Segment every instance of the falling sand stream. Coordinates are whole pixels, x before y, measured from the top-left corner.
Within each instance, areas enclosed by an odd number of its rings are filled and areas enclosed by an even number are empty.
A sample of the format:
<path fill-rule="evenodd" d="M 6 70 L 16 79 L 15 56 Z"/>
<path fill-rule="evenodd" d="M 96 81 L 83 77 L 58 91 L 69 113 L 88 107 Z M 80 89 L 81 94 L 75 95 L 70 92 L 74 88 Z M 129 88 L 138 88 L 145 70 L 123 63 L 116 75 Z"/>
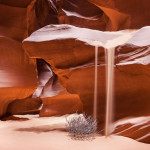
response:
<path fill-rule="evenodd" d="M 112 119 L 113 109 L 113 93 L 114 71 L 114 56 L 115 48 L 108 48 L 110 49 L 105 49 L 105 53 L 106 69 L 106 92 L 107 90 L 106 97 L 106 107 L 105 130 L 105 134 L 106 138 L 111 132 Z M 94 85 L 94 97 L 93 114 L 93 119 L 96 120 L 97 120 L 97 98 L 98 91 L 97 87 L 98 79 L 98 46 L 95 46 L 95 68 Z"/>
<path fill-rule="evenodd" d="M 97 86 L 98 72 L 98 46 L 95 46 L 95 71 L 94 84 L 94 99 L 93 112 L 93 119 L 96 120 L 97 120 L 97 94 L 98 90 L 97 92 Z"/>
<path fill-rule="evenodd" d="M 114 56 L 115 52 L 115 48 L 108 48 L 110 49 L 105 49 L 105 53 L 106 67 L 106 93 L 107 91 L 106 96 L 106 111 L 105 126 L 105 135 L 106 137 L 110 135 L 112 130 L 112 126 L 113 110 L 113 100 L 114 78 L 114 61 L 115 57 Z"/>
<path fill-rule="evenodd" d="M 94 96 L 93 113 L 93 119 L 96 120 L 97 120 L 97 97 L 98 91 L 97 87 L 98 75 L 98 47 L 100 46 L 105 47 L 105 53 L 106 71 L 106 107 L 105 130 L 105 136 L 108 137 L 111 133 L 113 129 L 112 123 L 113 119 L 113 105 L 114 81 L 114 67 L 115 51 L 115 47 L 123 44 L 127 42 L 132 36 L 134 32 L 134 30 L 126 30 L 122 35 L 118 37 L 111 40 L 108 40 L 105 44 L 99 41 L 93 41 L 93 45 L 95 45 L 95 69 L 94 86 Z"/>

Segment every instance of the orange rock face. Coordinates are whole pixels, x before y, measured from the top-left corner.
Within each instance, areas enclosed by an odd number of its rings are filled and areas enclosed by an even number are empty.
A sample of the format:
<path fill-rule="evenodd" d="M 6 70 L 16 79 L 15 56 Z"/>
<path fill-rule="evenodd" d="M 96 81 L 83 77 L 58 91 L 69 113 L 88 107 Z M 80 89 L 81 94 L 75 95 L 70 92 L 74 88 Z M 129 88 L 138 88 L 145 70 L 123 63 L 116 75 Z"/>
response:
<path fill-rule="evenodd" d="M 148 19 L 150 17 L 149 8 L 148 6 L 150 3 L 148 0 L 143 1 L 137 0 L 128 1 L 112 0 L 106 0 L 102 1 L 96 0 L 89 0 L 89 1 L 97 6 L 101 9 L 102 9 L 105 14 L 109 19 L 109 21 L 108 22 L 112 25 L 108 25 L 112 27 L 108 28 L 114 30 L 126 29 L 133 28 L 131 29 L 140 28 L 144 26 L 150 25 L 150 23 Z"/>
<path fill-rule="evenodd" d="M 27 99 L 16 100 L 9 104 L 7 108 L 7 112 L 9 116 L 10 113 L 10 115 L 25 114 L 39 113 L 42 102 L 40 98 L 33 98 L 35 99 L 31 98 L 25 98 Z"/>
<path fill-rule="evenodd" d="M 117 134 L 118 135 L 129 137 L 134 139 L 140 142 L 149 143 L 150 139 L 150 135 L 149 134 L 150 128 L 149 123 L 150 125 L 149 117 L 144 117 L 146 118 L 142 117 L 144 118 L 140 117 L 142 118 L 137 118 L 142 121 L 137 121 L 131 122 L 130 120 L 132 119 L 126 119 L 126 121 L 120 124 L 115 124 L 115 128 L 113 133 Z M 135 120 L 137 119 L 136 117 Z"/>
<path fill-rule="evenodd" d="M 4 1 L 0 3 L 0 15 L 1 13 L 0 22 L 1 22 L 0 29 L 0 116 L 4 115 L 6 113 L 7 107 L 8 104 L 16 99 L 23 99 L 29 96 L 33 93 L 37 86 L 37 74 L 35 68 L 35 60 L 30 60 L 26 53 L 24 51 L 21 44 L 22 39 L 24 39 L 26 35 L 27 31 L 27 14 L 26 14 L 28 2 L 21 1 L 15 4 L 10 1 Z"/>
<path fill-rule="evenodd" d="M 58 95 L 53 97 L 46 98 L 42 98 L 43 106 L 41 112 L 40 110 L 40 115 L 41 117 L 52 116 L 58 116 L 72 113 L 73 112 L 82 112 L 82 104 L 78 95 L 74 94 L 60 94 L 62 95 Z"/>
<path fill-rule="evenodd" d="M 150 18 L 149 8 L 149 4 L 150 4 L 149 0 L 140 1 L 140 0 L 125 1 L 115 0 L 102 0 L 104 1 L 96 0 L 63 0 L 55 1 L 55 0 L 47 2 L 46 0 L 41 0 L 37 1 L 35 6 L 36 14 L 37 18 L 33 17 L 39 20 L 40 28 L 42 25 L 42 27 L 49 24 L 67 24 L 74 25 L 79 27 L 86 28 L 95 29 L 104 31 L 108 30 L 109 31 L 113 31 L 125 29 L 138 29 L 144 26 L 150 25 L 149 16 Z"/>
<path fill-rule="evenodd" d="M 150 17 L 149 9 L 148 5 L 149 6 L 150 2 L 147 0 L 143 1 L 137 0 L 128 1 L 112 0 L 106 0 L 102 1 L 98 0 L 81 0 L 83 1 L 77 0 L 69 0 L 71 1 L 65 0 L 61 0 L 61 3 L 58 3 L 58 19 L 60 24 L 68 24 L 86 28 L 101 30 L 105 31 L 106 30 L 113 31 L 132 28 L 130 29 L 136 29 L 140 28 L 144 26 L 150 25 L 150 22 L 148 18 Z"/>

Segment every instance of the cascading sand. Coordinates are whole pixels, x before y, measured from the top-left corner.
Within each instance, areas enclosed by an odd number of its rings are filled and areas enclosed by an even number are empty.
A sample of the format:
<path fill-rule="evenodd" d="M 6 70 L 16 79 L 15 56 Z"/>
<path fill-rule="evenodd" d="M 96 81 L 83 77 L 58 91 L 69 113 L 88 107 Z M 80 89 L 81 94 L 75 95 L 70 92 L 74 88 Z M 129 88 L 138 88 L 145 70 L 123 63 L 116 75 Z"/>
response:
<path fill-rule="evenodd" d="M 98 76 L 98 46 L 95 46 L 95 70 L 94 83 L 94 98 L 93 111 L 93 120 L 97 120 L 97 91 L 98 93 L 97 88 L 97 84 L 98 80 L 97 82 Z"/>
<path fill-rule="evenodd" d="M 95 46 L 95 71 L 94 88 L 94 97 L 93 114 L 93 119 L 96 120 L 97 120 L 97 98 L 98 90 L 100 90 L 101 89 L 97 89 L 98 70 L 98 47 L 104 47 L 105 49 L 106 70 L 106 106 L 106 110 L 105 127 L 105 136 L 108 137 L 111 133 L 113 130 L 113 109 L 113 101 L 114 95 L 113 97 L 114 81 L 114 67 L 115 51 L 115 47 L 121 45 L 125 44 L 132 36 L 135 31 L 136 30 L 126 30 L 121 32 L 125 34 L 123 34 L 111 40 L 106 40 L 105 42 L 97 41 L 93 41 L 91 44 Z"/>
<path fill-rule="evenodd" d="M 106 67 L 106 92 L 107 90 L 106 97 L 106 114 L 105 131 L 105 135 L 106 137 L 110 135 L 112 130 L 112 126 L 113 108 L 113 94 L 114 78 L 114 56 L 115 48 L 108 48 L 110 49 L 105 49 L 105 53 Z M 95 68 L 94 85 L 94 96 L 93 113 L 93 120 L 97 120 L 97 99 L 98 91 L 97 87 L 98 79 L 98 46 L 95 46 Z"/>
<path fill-rule="evenodd" d="M 110 49 L 105 49 L 105 53 L 106 67 L 106 89 L 107 87 L 106 92 L 107 90 L 106 95 L 106 111 L 105 126 L 105 135 L 106 137 L 110 135 L 112 130 L 113 110 L 113 96 L 114 98 L 113 94 L 114 90 L 113 91 L 114 87 L 114 60 L 115 48 L 108 48 Z"/>

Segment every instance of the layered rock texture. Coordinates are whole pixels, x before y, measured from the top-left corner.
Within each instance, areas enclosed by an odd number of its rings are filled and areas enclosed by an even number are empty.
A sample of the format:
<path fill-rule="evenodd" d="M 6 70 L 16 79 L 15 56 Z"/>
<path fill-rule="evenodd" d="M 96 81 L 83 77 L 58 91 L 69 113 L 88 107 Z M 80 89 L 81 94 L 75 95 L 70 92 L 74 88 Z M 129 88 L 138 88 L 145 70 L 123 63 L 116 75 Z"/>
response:
<path fill-rule="evenodd" d="M 126 119 L 122 121 L 120 121 L 114 125 L 115 127 L 115 129 L 113 133 L 117 134 L 118 135 L 129 137 L 134 139 L 140 142 L 142 142 L 149 143 L 150 139 L 150 117 L 137 117 L 139 118 Z"/>
<path fill-rule="evenodd" d="M 105 49 L 115 48 L 115 77 L 114 81 L 115 85 L 114 94 L 114 121 L 126 117 L 150 116 L 150 103 L 149 99 L 150 95 L 150 35 L 149 4 L 148 0 L 143 1 L 137 0 L 124 2 L 117 0 L 63 0 L 30 0 L 26 1 L 22 0 L 18 1 L 0 0 L 0 79 L 0 117 L 16 114 L 39 113 L 40 117 L 45 116 L 63 115 L 69 113 L 80 112 L 84 112 L 89 115 L 93 115 L 94 72 L 95 46 L 98 46 L 98 118 L 99 128 L 103 130 L 105 118 L 106 76 Z M 144 136 L 145 134 L 150 132 L 149 123 L 140 124 L 140 128 L 136 128 L 138 131 L 131 135 L 127 129 L 131 124 L 125 124 L 124 127 L 120 126 L 113 132 L 136 139 L 140 141 L 150 143 L 149 139 L 150 135 Z M 137 29 L 135 30 L 122 30 L 124 29 Z M 124 128 L 127 132 L 124 133 Z"/>

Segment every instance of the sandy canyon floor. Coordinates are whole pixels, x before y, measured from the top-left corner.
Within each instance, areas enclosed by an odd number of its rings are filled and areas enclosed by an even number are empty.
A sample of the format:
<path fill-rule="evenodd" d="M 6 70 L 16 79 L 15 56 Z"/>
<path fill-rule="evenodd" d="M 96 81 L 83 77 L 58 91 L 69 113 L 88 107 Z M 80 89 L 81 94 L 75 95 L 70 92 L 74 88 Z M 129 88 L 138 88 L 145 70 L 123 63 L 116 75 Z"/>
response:
<path fill-rule="evenodd" d="M 66 117 L 72 117 L 73 115 L 68 116 L 54 117 L 45 117 L 39 118 L 39 116 L 37 115 L 27 115 L 23 116 L 18 116 L 16 117 L 27 118 L 30 120 L 22 121 L 0 121 L 0 150 L 71 150 L 105 150 L 150 150 L 150 144 L 146 144 L 138 142 L 132 139 L 121 136 L 119 136 L 113 135 L 107 138 L 103 136 L 98 135 L 92 140 L 78 141 L 80 140 L 72 140 L 64 130 L 66 127 Z"/>

